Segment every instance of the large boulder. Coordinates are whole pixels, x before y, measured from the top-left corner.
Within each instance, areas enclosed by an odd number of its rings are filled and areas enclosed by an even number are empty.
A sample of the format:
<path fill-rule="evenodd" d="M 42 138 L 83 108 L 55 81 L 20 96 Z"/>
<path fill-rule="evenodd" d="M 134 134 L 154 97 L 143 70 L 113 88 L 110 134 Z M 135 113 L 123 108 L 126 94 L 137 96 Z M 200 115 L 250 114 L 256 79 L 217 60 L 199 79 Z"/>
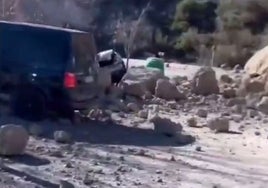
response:
<path fill-rule="evenodd" d="M 150 117 L 149 121 L 154 124 L 154 130 L 155 132 L 169 136 L 175 136 L 180 133 L 181 133 L 182 129 L 182 125 L 180 123 L 176 123 L 172 121 L 169 119 L 161 117 L 159 115 L 155 115 L 151 117 Z"/>
<path fill-rule="evenodd" d="M 147 92 L 154 93 L 155 88 L 157 80 L 161 78 L 164 78 L 164 74 L 160 71 L 156 69 L 143 67 L 133 67 L 129 69 L 128 70 L 128 71 L 122 80 L 120 84 L 126 94 L 133 95 L 131 96 L 141 97 L 145 96 Z"/>
<path fill-rule="evenodd" d="M 219 92 L 219 87 L 218 82 L 216 78 L 216 74 L 214 70 L 210 67 L 201 67 L 196 73 L 192 81 L 192 92 L 199 95 L 205 95 L 218 94 Z"/>
<path fill-rule="evenodd" d="M 156 84 L 155 92 L 155 96 L 163 99 L 170 100 L 178 100 L 185 99 L 186 97 L 176 86 L 176 85 L 171 83 L 169 80 L 163 79 L 159 79 Z"/>
<path fill-rule="evenodd" d="M 229 120 L 227 118 L 223 117 L 215 117 L 208 120 L 208 127 L 212 130 L 216 132 L 229 132 L 230 124 L 229 125 Z"/>
<path fill-rule="evenodd" d="M 18 125 L 14 125 L 10 124 L 11 125 L 5 125 L 1 126 L 0 131 L 0 155 L 4 155 L 8 156 L 13 155 L 19 155 L 23 154 L 27 145 L 29 138 L 29 137 L 28 133 L 24 127 Z"/>
<path fill-rule="evenodd" d="M 266 47 L 258 51 L 249 59 L 247 63 L 246 63 L 244 68 L 247 74 L 252 75 L 268 75 L 268 46 L 266 46 Z"/>

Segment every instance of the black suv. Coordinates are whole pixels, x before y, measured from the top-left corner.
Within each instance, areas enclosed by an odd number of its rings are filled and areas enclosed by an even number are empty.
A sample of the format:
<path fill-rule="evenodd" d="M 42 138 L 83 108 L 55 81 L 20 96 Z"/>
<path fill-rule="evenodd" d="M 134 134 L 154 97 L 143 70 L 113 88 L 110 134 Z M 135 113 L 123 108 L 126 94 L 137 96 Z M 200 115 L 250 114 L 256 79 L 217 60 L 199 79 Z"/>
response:
<path fill-rule="evenodd" d="M 0 21 L 0 92 L 10 96 L 11 106 L 12 112 L 20 117 L 32 120 L 42 120 L 51 111 L 57 112 L 61 116 L 72 118 L 75 110 L 82 110 L 87 108 L 90 101 L 95 95 L 98 64 L 95 60 L 96 50 L 94 38 L 91 33 L 80 31 L 42 25 L 23 23 Z"/>

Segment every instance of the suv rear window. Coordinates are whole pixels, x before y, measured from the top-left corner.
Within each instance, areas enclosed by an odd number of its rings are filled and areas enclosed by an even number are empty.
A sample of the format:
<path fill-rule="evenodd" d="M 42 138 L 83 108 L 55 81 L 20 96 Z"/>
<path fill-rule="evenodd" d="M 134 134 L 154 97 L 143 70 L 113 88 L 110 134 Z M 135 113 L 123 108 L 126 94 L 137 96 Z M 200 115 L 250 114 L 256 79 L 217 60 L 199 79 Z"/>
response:
<path fill-rule="evenodd" d="M 8 29 L 0 30 L 1 34 L 0 43 L 1 61 L 10 64 L 15 64 L 22 67 L 25 66 L 29 66 L 37 68 L 42 68 L 62 71 L 65 67 L 65 65 L 70 57 L 70 37 L 68 37 L 68 34 L 59 32 L 53 32 L 45 30 L 32 31 L 26 30 L 28 31 L 18 30 L 13 28 L 9 32 Z"/>

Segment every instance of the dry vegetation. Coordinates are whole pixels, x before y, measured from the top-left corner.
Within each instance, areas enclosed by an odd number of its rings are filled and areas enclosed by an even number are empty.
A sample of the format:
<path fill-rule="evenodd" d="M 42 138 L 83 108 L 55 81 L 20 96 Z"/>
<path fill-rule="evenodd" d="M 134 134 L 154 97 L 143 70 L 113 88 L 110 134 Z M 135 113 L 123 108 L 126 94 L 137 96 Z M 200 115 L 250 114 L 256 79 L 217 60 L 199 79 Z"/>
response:
<path fill-rule="evenodd" d="M 195 56 L 201 62 L 206 64 L 210 63 L 213 48 L 215 54 L 214 65 L 219 66 L 222 64 L 226 64 L 232 67 L 238 64 L 243 65 L 250 56 L 257 50 L 267 45 L 268 39 L 267 35 L 268 7 L 268 0 L 220 0 L 218 4 L 209 2 L 205 3 L 198 3 L 194 0 L 172 0 L 164 4 L 160 1 L 152 1 L 149 10 L 145 12 L 142 20 L 138 21 L 140 15 L 147 5 L 148 1 L 126 3 L 120 0 L 110 1 L 104 0 L 100 1 L 86 0 L 62 1 L 14 0 L 0 0 L 1 19 L 4 19 L 44 23 L 61 26 L 67 26 L 77 28 L 87 28 L 93 24 L 98 31 L 99 45 L 100 49 L 111 46 L 120 47 L 127 57 L 127 50 L 132 52 L 129 54 L 135 55 L 137 51 L 165 51 L 166 56 L 180 58 L 188 55 Z M 137 24 L 139 22 L 139 29 L 137 30 L 135 40 L 129 34 Z M 130 40 L 133 40 L 130 50 L 125 49 Z M 111 13 L 107 18 L 107 11 Z M 177 4 L 176 9 L 172 8 Z"/>

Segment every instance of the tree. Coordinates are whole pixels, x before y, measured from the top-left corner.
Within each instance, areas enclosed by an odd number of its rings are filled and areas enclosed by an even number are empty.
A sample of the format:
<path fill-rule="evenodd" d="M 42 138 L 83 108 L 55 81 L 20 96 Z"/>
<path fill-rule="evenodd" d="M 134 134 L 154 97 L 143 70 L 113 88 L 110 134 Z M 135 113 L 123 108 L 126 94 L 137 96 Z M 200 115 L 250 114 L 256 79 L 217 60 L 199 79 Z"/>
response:
<path fill-rule="evenodd" d="M 142 9 L 142 10 L 137 20 L 133 20 L 128 22 L 123 22 L 119 20 L 116 29 L 114 38 L 115 42 L 123 43 L 125 52 L 127 57 L 127 59 L 126 66 L 128 70 L 129 64 L 129 60 L 134 50 L 138 47 L 143 46 L 145 42 L 149 39 L 151 39 L 152 38 L 147 36 L 149 35 L 147 34 L 152 33 L 147 31 L 151 29 L 151 27 L 147 26 L 144 18 L 151 5 L 151 1 L 149 1 L 146 7 Z"/>

